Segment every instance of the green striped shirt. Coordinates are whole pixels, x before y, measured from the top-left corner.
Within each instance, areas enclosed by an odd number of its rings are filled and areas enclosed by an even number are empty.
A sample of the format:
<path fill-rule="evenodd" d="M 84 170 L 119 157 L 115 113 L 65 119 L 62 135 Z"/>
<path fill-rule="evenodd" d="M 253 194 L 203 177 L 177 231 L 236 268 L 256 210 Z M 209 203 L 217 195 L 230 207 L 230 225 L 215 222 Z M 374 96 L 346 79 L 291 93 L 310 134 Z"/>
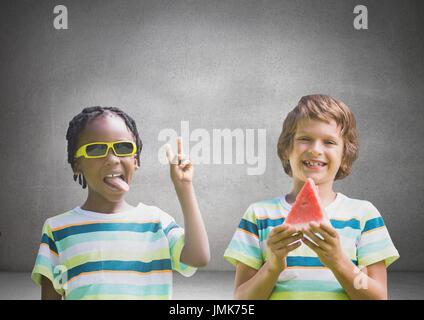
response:
<path fill-rule="evenodd" d="M 353 264 L 361 268 L 383 260 L 387 267 L 400 257 L 394 246 L 380 213 L 370 202 L 361 200 L 352 199 L 338 192 L 336 200 L 326 207 L 324 211 L 333 228 L 338 232 L 342 248 Z M 350 299 L 329 268 L 322 264 L 316 253 L 303 243 L 300 247 L 290 252 L 286 259 L 287 267 L 280 275 L 270 297 L 272 299 Z M 224 258 L 232 264 L 242 263 L 254 269 L 260 269 L 267 259 L 266 241 L 271 230 L 284 222 L 292 206 L 286 202 L 285 197 L 278 197 L 273 199 L 258 202 L 251 205 L 244 214 L 238 227 L 224 254 Z"/>
<path fill-rule="evenodd" d="M 121 213 L 106 214 L 83 210 L 78 207 L 63 214 L 47 219 L 43 226 L 41 242 L 32 275 L 33 282 L 40 284 L 42 275 L 51 281 L 56 291 L 68 299 L 170 299 L 172 292 L 172 269 L 186 276 L 190 276 L 197 270 L 180 262 L 180 257 L 184 242 L 184 231 L 171 216 L 156 207 L 140 204 L 136 207 Z"/>

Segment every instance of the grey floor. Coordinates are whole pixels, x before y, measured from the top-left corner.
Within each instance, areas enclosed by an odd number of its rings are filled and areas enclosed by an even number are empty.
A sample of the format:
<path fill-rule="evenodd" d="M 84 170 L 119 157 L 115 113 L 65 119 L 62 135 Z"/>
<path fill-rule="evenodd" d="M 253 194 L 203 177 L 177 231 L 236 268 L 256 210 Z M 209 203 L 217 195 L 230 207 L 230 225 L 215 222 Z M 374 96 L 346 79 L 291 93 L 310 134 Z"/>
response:
<path fill-rule="evenodd" d="M 234 272 L 218 272 L 205 271 L 198 272 L 190 278 L 186 278 L 177 274 L 174 277 L 174 286 L 173 299 L 179 299 L 184 300 L 197 299 L 202 300 L 206 299 L 215 300 L 228 300 L 232 299 L 233 286 L 234 276 Z M 399 299 L 424 299 L 424 272 L 390 272 L 388 276 L 389 284 L 389 299 Z M 40 288 L 33 284 L 28 273 L 14 273 L 0 272 L 0 300 L 11 299 L 39 299 L 40 295 Z"/>

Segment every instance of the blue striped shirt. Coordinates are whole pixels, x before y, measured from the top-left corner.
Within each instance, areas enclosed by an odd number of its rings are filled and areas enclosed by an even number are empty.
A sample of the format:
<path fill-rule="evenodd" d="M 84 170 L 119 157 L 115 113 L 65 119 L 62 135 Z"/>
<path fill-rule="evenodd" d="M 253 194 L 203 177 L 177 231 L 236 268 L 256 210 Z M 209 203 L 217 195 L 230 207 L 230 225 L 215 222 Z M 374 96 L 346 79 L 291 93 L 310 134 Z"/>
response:
<path fill-rule="evenodd" d="M 324 209 L 326 217 L 339 235 L 342 248 L 351 261 L 353 265 L 362 268 L 383 260 L 387 267 L 400 257 L 394 246 L 383 219 L 377 209 L 368 201 L 352 199 L 342 194 L 338 193 L 335 201 Z M 287 266 L 280 275 L 269 299 L 349 299 L 345 291 L 329 268 L 322 264 L 316 253 L 303 243 L 301 246 L 290 252 L 286 260 Z M 250 205 L 241 220 L 237 229 L 224 254 L 224 258 L 233 265 L 241 263 L 258 270 L 267 261 L 267 251 L 266 242 L 271 230 L 284 222 L 292 206 L 286 202 L 285 197 L 278 197 L 273 199 L 258 202 Z"/>
<path fill-rule="evenodd" d="M 197 270 L 180 262 L 180 257 L 184 243 L 184 230 L 175 222 L 173 218 L 158 208 L 140 203 L 137 207 L 121 213 L 105 214 L 83 210 L 78 207 L 63 214 L 47 219 L 43 227 L 40 247 L 32 274 L 33 281 L 40 285 L 42 276 L 49 279 L 58 293 L 69 299 L 170 299 L 172 292 L 172 271 L 175 270 L 186 276 L 192 275 Z"/>

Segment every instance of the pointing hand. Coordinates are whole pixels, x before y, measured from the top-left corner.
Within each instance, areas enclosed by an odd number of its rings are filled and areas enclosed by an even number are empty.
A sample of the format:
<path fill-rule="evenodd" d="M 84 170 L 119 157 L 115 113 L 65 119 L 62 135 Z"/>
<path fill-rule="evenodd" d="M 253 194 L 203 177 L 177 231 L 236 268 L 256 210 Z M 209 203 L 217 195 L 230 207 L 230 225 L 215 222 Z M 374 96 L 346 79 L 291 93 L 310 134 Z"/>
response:
<path fill-rule="evenodd" d="M 183 145 L 181 137 L 176 138 L 177 146 L 177 155 L 174 154 L 170 145 L 168 144 L 165 146 L 166 150 L 166 155 L 168 160 L 170 164 L 170 170 L 171 178 L 175 186 L 177 187 L 187 183 L 192 183 L 194 169 L 192 164 L 188 158 L 185 158 L 183 151 Z"/>

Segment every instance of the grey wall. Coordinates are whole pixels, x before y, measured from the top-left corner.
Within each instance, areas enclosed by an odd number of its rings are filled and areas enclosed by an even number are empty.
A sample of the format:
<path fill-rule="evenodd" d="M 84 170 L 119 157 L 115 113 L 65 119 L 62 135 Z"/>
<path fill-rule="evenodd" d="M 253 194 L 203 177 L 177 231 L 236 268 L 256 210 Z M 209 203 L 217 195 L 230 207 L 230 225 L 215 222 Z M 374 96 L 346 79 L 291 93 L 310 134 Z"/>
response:
<path fill-rule="evenodd" d="M 158 141 L 158 133 L 165 128 L 179 129 L 181 120 L 190 121 L 190 127 L 207 129 L 265 128 L 267 132 L 267 170 L 262 176 L 248 176 L 244 165 L 197 165 L 195 169 L 195 186 L 210 239 L 212 254 L 209 270 L 231 270 L 222 255 L 245 209 L 250 203 L 289 191 L 290 179 L 284 174 L 275 151 L 283 119 L 302 95 L 310 93 L 328 93 L 345 101 L 356 114 L 361 138 L 360 158 L 354 165 L 353 174 L 335 186 L 338 190 L 352 197 L 370 200 L 380 209 L 401 256 L 400 260 L 392 266 L 391 270 L 424 270 L 424 220 L 423 119 L 422 97 L 424 72 L 423 6 L 420 1 L 208 1 L 2 1 L 0 13 L 0 136 L 1 183 L 0 188 L 0 271 L 30 271 L 33 265 L 44 220 L 83 203 L 86 193 L 72 179 L 72 171 L 67 163 L 65 135 L 69 120 L 84 107 L 94 105 L 121 106 L 136 120 L 145 146 L 142 156 L 142 164 L 127 199 L 132 205 L 141 201 L 159 206 L 182 223 L 182 216 L 166 167 L 158 163 L 157 154 L 162 142 Z M 370 29 L 357 32 L 353 27 L 353 9 L 358 3 L 368 5 Z M 69 30 L 58 31 L 53 28 L 53 7 L 57 4 L 65 4 L 69 11 Z"/>

